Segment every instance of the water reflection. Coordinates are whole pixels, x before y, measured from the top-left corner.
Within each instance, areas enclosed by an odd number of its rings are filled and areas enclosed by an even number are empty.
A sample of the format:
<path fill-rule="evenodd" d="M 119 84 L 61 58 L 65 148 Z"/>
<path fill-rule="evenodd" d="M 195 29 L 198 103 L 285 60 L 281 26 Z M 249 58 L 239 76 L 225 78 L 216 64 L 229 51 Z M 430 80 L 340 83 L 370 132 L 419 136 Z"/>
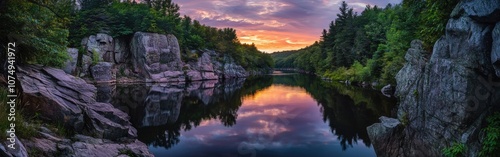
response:
<path fill-rule="evenodd" d="M 105 85 L 100 87 L 99 100 L 110 102 L 116 107 L 128 113 L 131 117 L 131 121 L 138 130 L 138 135 L 140 140 L 151 146 L 150 150 L 157 156 L 249 156 L 253 155 L 268 156 L 375 156 L 366 132 L 365 127 L 375 122 L 380 115 L 388 115 L 395 101 L 387 99 L 373 91 L 322 82 L 318 78 L 299 75 L 280 75 L 256 78 L 229 80 L 224 82 L 212 81 L 183 84 L 143 84 L 121 85 Z M 364 145 L 357 145 L 360 141 Z"/>

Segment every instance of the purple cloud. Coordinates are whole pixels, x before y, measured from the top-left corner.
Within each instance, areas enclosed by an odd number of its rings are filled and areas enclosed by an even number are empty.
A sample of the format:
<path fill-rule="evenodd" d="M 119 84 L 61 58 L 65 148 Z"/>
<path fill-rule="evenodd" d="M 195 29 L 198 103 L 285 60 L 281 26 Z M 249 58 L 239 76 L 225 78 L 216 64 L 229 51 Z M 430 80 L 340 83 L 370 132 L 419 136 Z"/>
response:
<path fill-rule="evenodd" d="M 220 28 L 225 27 L 231 27 L 237 29 L 240 41 L 247 43 L 255 43 L 259 49 L 269 52 L 280 50 L 293 49 L 298 49 L 306 46 L 310 44 L 298 45 L 287 44 L 286 38 L 293 38 L 302 43 L 307 42 L 311 44 L 318 39 L 322 30 L 327 28 L 330 22 L 336 18 L 336 14 L 339 13 L 339 7 L 342 2 L 341 0 L 213 0 L 209 1 L 189 0 L 175 0 L 173 1 L 181 6 L 181 14 L 190 16 L 204 24 Z M 366 5 L 384 7 L 390 3 L 400 3 L 402 0 L 346 0 L 350 7 L 353 7 L 355 12 L 361 13 Z M 245 31 L 251 31 L 254 35 L 260 32 L 279 32 L 283 40 L 280 42 L 268 43 L 256 40 L 245 40 L 248 39 L 259 39 L 254 37 L 240 38 L 246 36 Z M 260 38 L 272 38 L 270 37 L 263 37 L 267 34 L 259 34 Z"/>

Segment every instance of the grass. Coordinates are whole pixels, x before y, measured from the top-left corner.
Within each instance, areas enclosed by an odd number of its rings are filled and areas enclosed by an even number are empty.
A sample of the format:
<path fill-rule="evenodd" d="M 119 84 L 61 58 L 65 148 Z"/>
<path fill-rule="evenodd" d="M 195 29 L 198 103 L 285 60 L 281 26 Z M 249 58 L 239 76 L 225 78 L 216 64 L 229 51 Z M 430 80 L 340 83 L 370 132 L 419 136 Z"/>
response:
<path fill-rule="evenodd" d="M 5 132 L 9 127 L 10 123 L 8 120 L 8 109 L 9 109 L 6 104 L 7 100 L 7 89 L 2 87 L 0 87 L 0 125 L 0 129 L 2 133 L 0 133 L 0 141 L 6 140 L 7 136 Z"/>
<path fill-rule="evenodd" d="M 500 112 L 496 112 L 491 115 L 487 117 L 486 122 L 487 120 L 487 125 L 483 130 L 485 133 L 485 137 L 483 138 L 482 147 L 481 152 L 480 150 L 479 156 L 485 157 L 488 156 L 495 156 L 500 150 Z"/>
<path fill-rule="evenodd" d="M 99 60 L 99 55 L 95 49 L 92 49 L 92 65 L 95 65 L 99 62 L 100 58 Z"/>
<path fill-rule="evenodd" d="M 12 122 L 8 120 L 8 115 L 10 107 L 6 104 L 8 100 L 7 96 L 8 92 L 6 88 L 2 87 L 0 87 L 0 112 L 1 110 L 0 119 L 0 128 L 2 132 L 1 134 L 0 132 L 0 140 L 6 140 L 7 137 L 6 130 L 10 129 L 10 125 L 13 121 L 15 125 L 15 132 L 17 137 L 19 138 L 28 139 L 30 138 L 39 136 L 37 129 L 41 126 L 41 122 L 35 120 L 34 117 L 30 118 L 23 116 L 23 112 L 22 109 L 16 108 L 16 112 L 15 118 Z"/>
<path fill-rule="evenodd" d="M 454 142 L 452 146 L 444 148 L 443 151 L 443 155 L 446 157 L 454 157 L 463 156 L 463 154 L 466 148 L 464 144 L 463 143 L 455 142 Z"/>

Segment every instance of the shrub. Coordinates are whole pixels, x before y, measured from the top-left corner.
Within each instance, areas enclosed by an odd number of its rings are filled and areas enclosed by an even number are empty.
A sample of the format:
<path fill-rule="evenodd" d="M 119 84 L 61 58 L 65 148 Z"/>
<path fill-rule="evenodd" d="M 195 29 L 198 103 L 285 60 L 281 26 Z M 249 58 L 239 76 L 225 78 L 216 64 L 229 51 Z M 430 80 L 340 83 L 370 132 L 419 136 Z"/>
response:
<path fill-rule="evenodd" d="M 456 157 L 462 155 L 466 148 L 464 144 L 463 143 L 455 142 L 454 142 L 452 146 L 448 147 L 443 149 L 443 152 L 444 156 L 449 157 Z"/>
<path fill-rule="evenodd" d="M 495 112 L 495 113 L 491 115 L 486 119 L 487 123 L 487 127 L 482 130 L 485 132 L 485 136 L 483 139 L 482 148 L 479 154 L 479 156 L 493 156 L 498 155 L 495 153 L 500 151 L 500 112 Z"/>

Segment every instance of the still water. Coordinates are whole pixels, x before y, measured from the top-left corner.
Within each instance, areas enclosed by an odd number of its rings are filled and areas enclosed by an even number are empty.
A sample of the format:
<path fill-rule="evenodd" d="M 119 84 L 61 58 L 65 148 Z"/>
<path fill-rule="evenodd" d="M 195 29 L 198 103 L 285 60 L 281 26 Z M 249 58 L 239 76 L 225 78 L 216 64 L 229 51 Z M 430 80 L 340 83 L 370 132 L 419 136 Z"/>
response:
<path fill-rule="evenodd" d="M 273 75 L 255 78 L 227 80 L 223 82 L 213 81 L 195 82 L 183 84 L 135 84 L 98 86 L 98 97 L 99 101 L 112 103 L 116 107 L 128 113 L 131 117 L 131 121 L 138 130 L 139 139 L 148 145 L 151 152 L 157 157 L 221 156 L 254 156 L 258 157 L 273 156 L 299 157 L 306 156 L 329 156 L 342 157 L 376 156 L 366 131 L 366 127 L 378 121 L 379 116 L 391 114 L 391 110 L 394 106 L 395 100 L 384 97 L 378 91 L 322 81 L 316 77 L 290 73 L 277 73 Z"/>

